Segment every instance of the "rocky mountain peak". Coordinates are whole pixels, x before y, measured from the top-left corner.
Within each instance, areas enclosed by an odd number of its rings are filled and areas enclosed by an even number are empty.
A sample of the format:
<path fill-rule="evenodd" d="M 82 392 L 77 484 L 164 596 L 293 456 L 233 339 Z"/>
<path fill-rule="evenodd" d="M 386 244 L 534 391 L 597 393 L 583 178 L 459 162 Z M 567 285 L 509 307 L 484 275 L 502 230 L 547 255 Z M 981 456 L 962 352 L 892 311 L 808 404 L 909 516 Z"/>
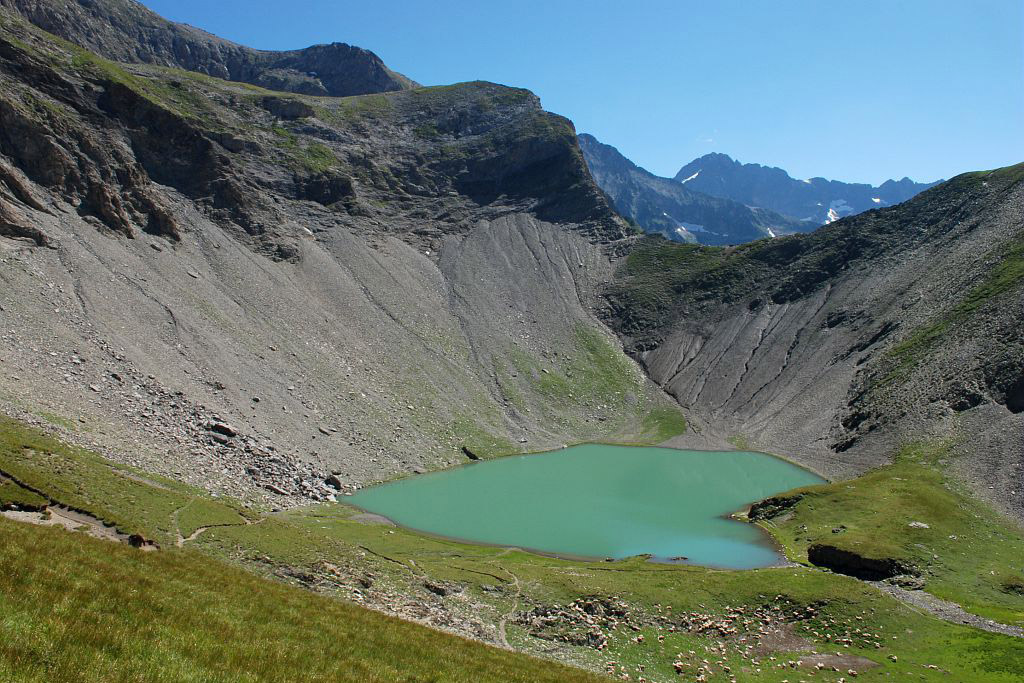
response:
<path fill-rule="evenodd" d="M 416 86 L 415 82 L 389 69 L 378 56 L 367 50 L 342 43 L 334 43 L 287 51 L 258 50 L 237 44 L 188 25 L 168 21 L 134 0 L 0 0 L 0 6 L 21 16 L 42 29 L 114 61 L 176 67 L 228 80 L 250 83 L 270 89 L 313 95 L 347 96 L 407 89 Z"/>
<path fill-rule="evenodd" d="M 766 210 L 750 208 L 739 203 L 694 190 L 688 184 L 656 176 L 641 168 L 621 154 L 615 147 L 600 142 L 590 134 L 579 135 L 580 145 L 594 179 L 614 202 L 617 210 L 647 232 L 660 234 L 674 241 L 699 242 L 709 244 L 733 244 L 805 230 L 811 226 Z"/>
<path fill-rule="evenodd" d="M 724 154 L 712 153 L 698 158 L 682 167 L 674 178 L 691 189 L 754 207 L 761 207 L 817 226 L 871 209 L 894 205 L 909 199 L 936 183 L 917 183 L 906 177 L 899 181 L 889 180 L 877 187 L 861 183 L 848 183 L 817 177 L 806 179 L 793 179 L 785 169 L 753 163 L 742 163 Z"/>

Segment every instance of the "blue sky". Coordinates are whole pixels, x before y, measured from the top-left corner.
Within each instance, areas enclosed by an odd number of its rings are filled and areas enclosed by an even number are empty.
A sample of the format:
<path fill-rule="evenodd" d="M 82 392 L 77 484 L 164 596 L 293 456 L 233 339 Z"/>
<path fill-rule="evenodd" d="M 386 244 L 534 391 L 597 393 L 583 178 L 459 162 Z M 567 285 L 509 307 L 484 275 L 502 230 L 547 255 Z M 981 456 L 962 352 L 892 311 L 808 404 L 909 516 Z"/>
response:
<path fill-rule="evenodd" d="M 522 0 L 515 2 L 360 0 L 142 0 L 159 13 L 256 48 L 287 49 L 336 40 L 372 49 L 392 68 L 427 86 L 479 79 L 530 88 L 540 96 L 545 108 L 572 118 L 580 132 L 589 132 L 655 173 L 671 176 L 689 160 L 713 150 L 744 161 L 784 167 L 795 177 L 821 176 L 848 181 L 877 183 L 892 176 L 927 180 L 1024 161 L 1024 3 L 1020 0 L 633 0 Z"/>

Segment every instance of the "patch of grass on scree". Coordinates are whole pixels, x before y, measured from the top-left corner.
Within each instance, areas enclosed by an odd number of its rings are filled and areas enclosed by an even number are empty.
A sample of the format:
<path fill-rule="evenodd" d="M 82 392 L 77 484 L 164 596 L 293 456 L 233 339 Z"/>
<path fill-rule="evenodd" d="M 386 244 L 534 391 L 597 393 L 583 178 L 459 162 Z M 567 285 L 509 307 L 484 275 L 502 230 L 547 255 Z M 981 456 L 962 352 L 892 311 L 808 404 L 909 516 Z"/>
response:
<path fill-rule="evenodd" d="M 61 504 L 85 511 L 126 533 L 138 533 L 163 545 L 173 544 L 179 532 L 186 537 L 200 526 L 245 523 L 242 513 L 251 514 L 229 500 L 215 501 L 202 491 L 178 482 L 113 463 L 89 451 L 71 446 L 11 419 L 0 417 L 0 470 Z"/>

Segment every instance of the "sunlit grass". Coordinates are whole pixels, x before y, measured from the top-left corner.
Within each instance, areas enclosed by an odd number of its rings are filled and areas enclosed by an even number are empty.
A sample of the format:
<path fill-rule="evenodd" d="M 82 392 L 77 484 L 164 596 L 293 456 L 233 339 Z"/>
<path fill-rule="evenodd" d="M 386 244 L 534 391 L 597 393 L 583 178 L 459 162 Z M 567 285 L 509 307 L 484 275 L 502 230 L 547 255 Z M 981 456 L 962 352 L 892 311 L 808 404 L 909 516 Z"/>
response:
<path fill-rule="evenodd" d="M 190 551 L 143 553 L 129 547 L 55 529 L 46 529 L 0 520 L 0 680 L 84 683 L 105 681 L 289 681 L 380 681 L 586 681 L 599 679 L 584 672 L 489 647 L 261 578 Z"/>
<path fill-rule="evenodd" d="M 1024 540 L 1019 528 L 983 503 L 967 495 L 958 484 L 945 475 L 939 460 L 948 454 L 944 444 L 922 443 L 903 448 L 892 465 L 878 468 L 857 479 L 804 489 L 804 498 L 792 509 L 792 514 L 776 520 L 770 526 L 796 560 L 805 562 L 807 547 L 813 543 L 825 543 L 872 558 L 893 558 L 917 570 L 925 580 L 925 590 L 960 604 L 970 611 L 1009 623 L 1024 624 L 1024 594 L 1013 589 L 1024 582 Z M 911 526 L 912 522 L 928 526 Z"/>

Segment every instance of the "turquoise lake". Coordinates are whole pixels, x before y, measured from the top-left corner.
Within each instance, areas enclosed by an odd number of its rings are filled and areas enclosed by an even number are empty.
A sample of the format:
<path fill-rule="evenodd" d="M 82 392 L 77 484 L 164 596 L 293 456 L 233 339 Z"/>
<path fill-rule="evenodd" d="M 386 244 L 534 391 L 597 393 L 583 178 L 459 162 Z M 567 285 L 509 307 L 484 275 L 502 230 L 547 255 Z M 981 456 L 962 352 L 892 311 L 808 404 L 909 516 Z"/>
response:
<path fill-rule="evenodd" d="M 523 548 L 543 553 L 582 558 L 623 558 L 647 553 L 660 560 L 685 557 L 687 563 L 726 568 L 744 569 L 777 565 L 782 559 L 766 534 L 754 525 L 728 519 L 728 515 L 759 499 L 793 488 L 822 483 L 824 479 L 791 463 L 762 453 L 693 451 L 662 448 L 587 444 L 545 453 L 501 458 L 409 478 L 359 491 L 346 501 L 412 529 L 466 541 Z"/>

